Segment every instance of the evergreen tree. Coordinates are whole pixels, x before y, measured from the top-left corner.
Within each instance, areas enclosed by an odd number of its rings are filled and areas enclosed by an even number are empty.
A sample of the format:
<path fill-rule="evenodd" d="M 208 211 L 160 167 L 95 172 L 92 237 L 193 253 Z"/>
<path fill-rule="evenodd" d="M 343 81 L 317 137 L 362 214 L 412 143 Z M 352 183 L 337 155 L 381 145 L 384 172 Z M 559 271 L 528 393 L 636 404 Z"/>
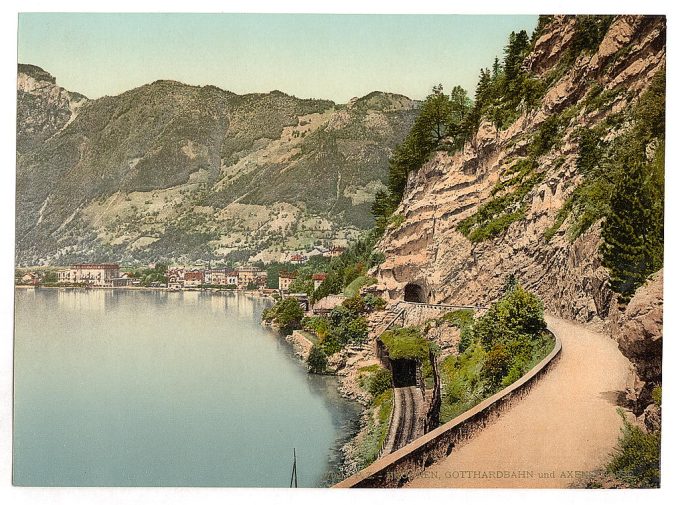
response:
<path fill-rule="evenodd" d="M 649 171 L 645 165 L 640 145 L 631 148 L 622 160 L 624 169 L 616 184 L 610 205 L 610 211 L 603 226 L 602 234 L 604 241 L 601 251 L 604 264 L 611 270 L 611 288 L 620 294 L 619 300 L 626 303 L 638 287 L 644 283 L 648 275 L 658 270 L 663 265 L 663 206 L 658 205 L 658 190 L 655 186 L 654 173 Z"/>
<path fill-rule="evenodd" d="M 494 81 L 499 77 L 500 71 L 500 65 L 499 58 L 495 57 L 492 67 L 492 69 L 491 76 Z"/>
<path fill-rule="evenodd" d="M 511 89 L 512 85 L 519 75 L 522 61 L 529 47 L 529 42 L 528 35 L 524 29 L 517 33 L 513 32 L 510 35 L 508 44 L 505 48 L 504 69 L 504 76 L 508 89 Z"/>
<path fill-rule="evenodd" d="M 456 150 L 462 148 L 465 141 L 466 135 L 464 124 L 465 119 L 469 112 L 472 105 L 466 91 L 460 86 L 456 86 L 452 89 L 451 96 L 451 117 L 448 129 L 448 133 L 453 139 L 453 146 Z"/>

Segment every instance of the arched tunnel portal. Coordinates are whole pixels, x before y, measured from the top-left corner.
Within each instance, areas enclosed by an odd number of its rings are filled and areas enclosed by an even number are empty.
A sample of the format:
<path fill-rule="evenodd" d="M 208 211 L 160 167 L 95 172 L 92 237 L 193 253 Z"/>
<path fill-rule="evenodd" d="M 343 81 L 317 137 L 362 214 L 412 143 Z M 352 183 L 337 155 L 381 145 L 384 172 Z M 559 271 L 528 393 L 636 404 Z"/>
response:
<path fill-rule="evenodd" d="M 420 285 L 416 283 L 407 283 L 404 289 L 404 301 L 409 302 L 423 303 L 427 303 L 427 296 L 424 288 Z"/>

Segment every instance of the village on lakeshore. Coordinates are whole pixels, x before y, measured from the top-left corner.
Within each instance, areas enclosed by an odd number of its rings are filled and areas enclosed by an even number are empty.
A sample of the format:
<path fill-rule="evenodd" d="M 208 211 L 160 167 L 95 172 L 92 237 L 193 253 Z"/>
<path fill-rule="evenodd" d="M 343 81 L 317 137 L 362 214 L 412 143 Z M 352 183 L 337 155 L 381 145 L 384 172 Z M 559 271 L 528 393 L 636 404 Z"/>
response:
<path fill-rule="evenodd" d="M 346 248 L 336 246 L 331 248 L 315 248 L 310 254 L 292 253 L 286 263 L 277 263 L 275 267 L 261 263 L 213 267 L 209 261 L 207 265 L 201 263 L 190 265 L 168 265 L 161 263 L 151 263 L 142 268 L 129 268 L 117 263 L 103 263 L 85 262 L 62 266 L 31 268 L 18 268 L 15 274 L 15 285 L 21 287 L 96 288 L 148 288 L 172 291 L 191 290 L 231 290 L 257 292 L 263 295 L 291 295 L 291 287 L 298 276 L 298 269 L 311 263 L 322 265 L 331 259 L 340 256 Z M 326 278 L 326 273 L 322 271 L 311 273 L 314 291 Z M 306 297 L 306 293 L 298 293 L 301 300 Z"/>

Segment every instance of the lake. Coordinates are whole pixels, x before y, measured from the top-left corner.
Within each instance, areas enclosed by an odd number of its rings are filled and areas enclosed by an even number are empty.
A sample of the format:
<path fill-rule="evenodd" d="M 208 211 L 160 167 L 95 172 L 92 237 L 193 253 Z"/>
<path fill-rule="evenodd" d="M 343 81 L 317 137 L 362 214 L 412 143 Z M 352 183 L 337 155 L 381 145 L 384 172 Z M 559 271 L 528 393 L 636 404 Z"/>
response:
<path fill-rule="evenodd" d="M 270 302 L 243 294 L 115 290 L 17 289 L 15 315 L 13 484 L 24 486 L 236 486 L 287 487 L 290 481 L 294 447 L 297 453 L 298 485 L 312 487 L 329 485 L 340 462 L 339 448 L 358 428 L 359 406 L 339 396 L 334 377 L 310 375 L 283 338 L 259 324 L 261 312 Z"/>

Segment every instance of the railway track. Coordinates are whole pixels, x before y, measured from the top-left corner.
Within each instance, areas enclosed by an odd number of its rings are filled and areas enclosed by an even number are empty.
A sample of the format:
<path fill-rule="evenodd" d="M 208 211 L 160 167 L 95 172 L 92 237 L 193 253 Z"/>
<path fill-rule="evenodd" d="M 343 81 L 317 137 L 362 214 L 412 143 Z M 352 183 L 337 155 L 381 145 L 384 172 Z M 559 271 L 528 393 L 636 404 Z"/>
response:
<path fill-rule="evenodd" d="M 420 407 L 423 402 L 421 390 L 415 386 L 394 388 L 394 414 L 390 425 L 386 443 L 382 454 L 387 454 L 396 450 L 406 445 L 423 434 L 422 424 L 419 420 Z"/>

